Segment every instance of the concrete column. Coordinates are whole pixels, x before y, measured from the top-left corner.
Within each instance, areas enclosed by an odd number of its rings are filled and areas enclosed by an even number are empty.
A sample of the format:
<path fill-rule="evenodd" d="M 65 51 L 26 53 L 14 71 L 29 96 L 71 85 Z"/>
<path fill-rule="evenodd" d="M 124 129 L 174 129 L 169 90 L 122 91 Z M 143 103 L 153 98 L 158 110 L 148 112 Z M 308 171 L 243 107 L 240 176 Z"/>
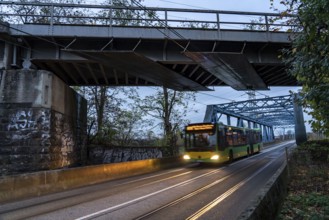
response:
<path fill-rule="evenodd" d="M 10 42 L 9 32 L 10 34 L 9 25 L 9 24 L 0 21 L 1 25 L 0 26 L 0 35 L 5 36 L 8 40 L 7 42 L 3 41 L 0 40 L 0 71 L 4 69 L 9 69 L 12 61 L 13 55 L 13 44 L 8 42 L 9 40 Z"/>
<path fill-rule="evenodd" d="M 13 55 L 12 54 L 12 47 L 9 43 L 1 42 L 0 43 L 0 69 L 10 69 L 11 60 Z"/>
<path fill-rule="evenodd" d="M 307 141 L 307 137 L 305 125 L 304 120 L 302 107 L 298 102 L 298 94 L 295 94 L 294 97 L 294 106 L 295 124 L 295 132 L 296 144 L 299 145 Z"/>
<path fill-rule="evenodd" d="M 85 140 L 86 134 L 86 100 L 81 97 L 72 89 L 51 72 L 40 70 L 25 70 L 5 70 L 0 75 L 0 162 L 0 171 L 1 175 L 7 175 L 11 174 L 76 166 L 82 164 L 86 158 Z"/>

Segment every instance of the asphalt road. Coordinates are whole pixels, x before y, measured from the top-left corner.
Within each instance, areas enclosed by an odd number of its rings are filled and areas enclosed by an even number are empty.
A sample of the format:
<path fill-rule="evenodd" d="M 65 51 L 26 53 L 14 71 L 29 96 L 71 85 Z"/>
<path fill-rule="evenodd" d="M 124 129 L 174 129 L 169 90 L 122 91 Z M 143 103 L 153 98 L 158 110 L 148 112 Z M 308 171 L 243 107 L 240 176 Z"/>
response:
<path fill-rule="evenodd" d="M 158 220 L 165 219 L 222 219 L 229 220 L 238 218 L 242 212 L 246 210 L 250 203 L 258 197 L 260 190 L 279 168 L 286 163 L 285 147 L 294 147 L 294 142 L 286 142 L 268 147 L 260 153 L 250 157 L 241 159 L 229 164 L 215 165 L 207 165 L 192 164 L 179 168 L 164 170 L 149 174 L 131 177 L 54 194 L 26 200 L 9 203 L 0 206 L 0 219 L 74 219 L 78 220 L 91 219 L 113 219 L 117 220 L 124 219 L 154 219 Z"/>

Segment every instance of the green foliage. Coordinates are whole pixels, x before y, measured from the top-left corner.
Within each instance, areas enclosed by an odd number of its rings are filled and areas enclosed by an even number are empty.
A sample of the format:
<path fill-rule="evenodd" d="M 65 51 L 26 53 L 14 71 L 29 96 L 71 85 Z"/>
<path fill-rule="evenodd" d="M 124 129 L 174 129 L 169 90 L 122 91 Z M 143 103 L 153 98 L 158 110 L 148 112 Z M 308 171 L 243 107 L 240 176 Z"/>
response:
<path fill-rule="evenodd" d="M 24 23 L 57 23 L 78 24 L 83 24 L 88 22 L 87 20 L 79 17 L 89 13 L 87 9 L 76 9 L 72 7 L 58 7 L 46 6 L 28 5 L 24 5 L 10 4 L 9 9 L 16 13 L 22 16 L 9 18 L 11 22 L 19 22 L 19 20 Z M 52 3 L 67 4 L 79 4 L 84 3 L 84 0 L 53 0 Z M 32 3 L 49 3 L 49 0 L 18 0 L 17 2 L 27 3 L 31 2 Z M 64 17 L 60 16 L 66 16 Z"/>
<path fill-rule="evenodd" d="M 203 29 L 216 28 L 216 25 L 211 25 L 208 23 L 197 22 L 191 21 L 188 22 L 184 21 L 185 22 L 181 22 L 182 27 L 194 28 Z"/>
<path fill-rule="evenodd" d="M 251 24 L 246 25 L 245 29 L 248 30 L 253 30 L 262 31 L 266 30 L 266 25 L 263 17 L 259 17 L 258 19 L 252 19 L 250 23 Z"/>
<path fill-rule="evenodd" d="M 327 195 L 322 195 L 318 193 L 312 192 L 309 194 L 290 194 L 286 199 L 286 204 L 283 208 L 280 214 L 279 219 L 304 219 L 321 220 L 329 217 L 329 199 Z"/>
<path fill-rule="evenodd" d="M 111 146 L 115 145 L 113 143 L 114 136 L 116 135 L 116 130 L 112 129 L 110 126 L 106 126 L 101 129 L 96 132 L 98 133 L 92 134 L 88 134 L 88 145 L 98 145 L 107 146 Z"/>
<path fill-rule="evenodd" d="M 115 87 L 111 88 L 106 86 L 92 86 L 88 87 L 73 87 L 88 100 L 87 115 L 88 133 L 88 144 L 99 144 L 107 146 L 139 146 L 141 141 L 147 137 L 151 139 L 145 128 L 150 124 L 149 120 L 143 118 L 143 113 L 134 107 L 132 103 L 129 103 L 129 97 L 139 97 L 135 88 Z"/>
<path fill-rule="evenodd" d="M 299 148 L 301 150 L 305 150 L 311 153 L 311 159 L 314 161 L 321 161 L 325 162 L 328 161 L 329 151 L 329 140 L 319 140 L 315 141 L 308 141 L 302 144 Z"/>
<path fill-rule="evenodd" d="M 313 158 L 312 154 L 313 150 L 323 149 L 328 152 L 329 144 L 329 140 L 325 140 L 321 141 L 317 141 L 307 142 L 300 146 L 289 156 L 288 167 L 290 175 L 288 186 L 288 194 L 282 206 L 278 219 L 317 219 L 315 220 L 329 219 L 329 183 L 328 179 L 329 175 L 329 163 L 326 161 L 320 161 L 317 157 Z"/>
<path fill-rule="evenodd" d="M 284 51 L 287 65 L 288 63 L 291 67 L 289 71 L 299 82 L 303 87 L 301 94 L 303 106 L 309 109 L 308 112 L 312 117 L 310 121 L 313 130 L 319 132 L 323 132 L 329 136 L 329 49 L 329 1 L 325 0 L 302 0 L 298 1 L 292 0 L 286 0 L 281 2 L 288 6 L 290 11 L 295 8 L 298 16 L 294 22 L 301 27 L 295 35 L 293 41 L 292 48 Z"/>
<path fill-rule="evenodd" d="M 319 149 L 322 150 L 329 151 L 329 140 L 315 140 L 313 141 L 308 141 L 304 143 L 299 147 L 300 149 L 311 150 L 315 150 Z"/>
<path fill-rule="evenodd" d="M 100 10 L 98 13 L 98 17 L 105 18 L 111 18 L 111 21 L 112 25 L 125 26 L 129 25 L 131 26 L 135 26 L 144 25 L 147 23 L 144 19 L 149 19 L 155 16 L 155 12 L 150 11 L 146 11 L 142 9 L 137 10 L 125 9 L 126 7 L 133 6 L 139 6 L 135 4 L 139 4 L 144 1 L 142 0 L 106 0 L 100 3 L 103 5 L 109 5 L 123 7 L 119 9 L 108 9 Z M 109 19 L 106 20 L 102 20 L 106 22 L 103 24 L 106 24 L 109 22 Z"/>
<path fill-rule="evenodd" d="M 142 9 L 133 10 L 127 8 L 131 6 L 136 6 L 136 4 L 140 4 L 143 0 L 102 0 L 95 3 L 105 6 L 115 6 L 113 7 L 92 8 L 78 7 L 68 7 L 63 5 L 74 4 L 78 5 L 87 3 L 89 3 L 83 0 L 53 0 L 50 2 L 47 0 L 18 0 L 15 2 L 28 3 L 55 3 L 55 6 L 47 5 L 41 6 L 36 4 L 30 5 L 8 4 L 5 9 L 12 14 L 16 14 L 19 16 L 9 16 L 4 20 L 14 23 L 34 23 L 51 24 L 49 23 L 58 24 L 80 24 L 119 25 L 123 26 L 128 25 L 136 26 L 148 23 L 146 20 L 155 16 L 155 12 L 151 11 L 146 11 Z"/>

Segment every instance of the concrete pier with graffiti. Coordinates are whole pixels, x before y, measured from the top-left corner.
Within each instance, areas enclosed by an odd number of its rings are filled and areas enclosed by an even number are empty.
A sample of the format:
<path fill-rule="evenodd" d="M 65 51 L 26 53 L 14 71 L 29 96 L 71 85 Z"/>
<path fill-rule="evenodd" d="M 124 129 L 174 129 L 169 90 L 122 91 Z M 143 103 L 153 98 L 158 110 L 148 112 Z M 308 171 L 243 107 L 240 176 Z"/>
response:
<path fill-rule="evenodd" d="M 56 76 L 48 71 L 38 70 L 23 70 L 9 70 L 0 72 L 0 95 L 0 126 L 0 171 L 2 175 L 6 175 L 11 174 L 76 166 L 84 163 L 86 159 L 86 148 L 85 144 L 86 130 L 86 108 L 87 104 L 86 100 L 79 95 Z"/>

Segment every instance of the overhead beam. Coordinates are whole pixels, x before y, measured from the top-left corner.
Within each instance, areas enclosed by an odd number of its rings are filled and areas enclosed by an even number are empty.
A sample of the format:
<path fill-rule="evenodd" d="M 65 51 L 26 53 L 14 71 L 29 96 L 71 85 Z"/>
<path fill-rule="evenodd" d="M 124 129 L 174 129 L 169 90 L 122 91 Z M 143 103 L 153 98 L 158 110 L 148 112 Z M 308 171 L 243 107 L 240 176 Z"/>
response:
<path fill-rule="evenodd" d="M 260 77 L 244 55 L 239 53 L 233 53 L 211 52 L 184 52 L 185 55 L 196 62 L 205 69 L 212 74 L 224 82 L 228 85 L 237 90 L 251 90 L 249 89 L 258 90 L 268 90 L 268 87 Z"/>
<path fill-rule="evenodd" d="M 73 53 L 90 60 L 96 61 L 103 64 L 104 66 L 108 66 L 137 77 L 143 78 L 155 84 L 167 87 L 168 88 L 180 91 L 211 91 L 207 88 L 198 83 L 183 76 L 144 56 L 133 51 L 102 51 L 68 50 L 64 50 L 67 52 Z"/>

